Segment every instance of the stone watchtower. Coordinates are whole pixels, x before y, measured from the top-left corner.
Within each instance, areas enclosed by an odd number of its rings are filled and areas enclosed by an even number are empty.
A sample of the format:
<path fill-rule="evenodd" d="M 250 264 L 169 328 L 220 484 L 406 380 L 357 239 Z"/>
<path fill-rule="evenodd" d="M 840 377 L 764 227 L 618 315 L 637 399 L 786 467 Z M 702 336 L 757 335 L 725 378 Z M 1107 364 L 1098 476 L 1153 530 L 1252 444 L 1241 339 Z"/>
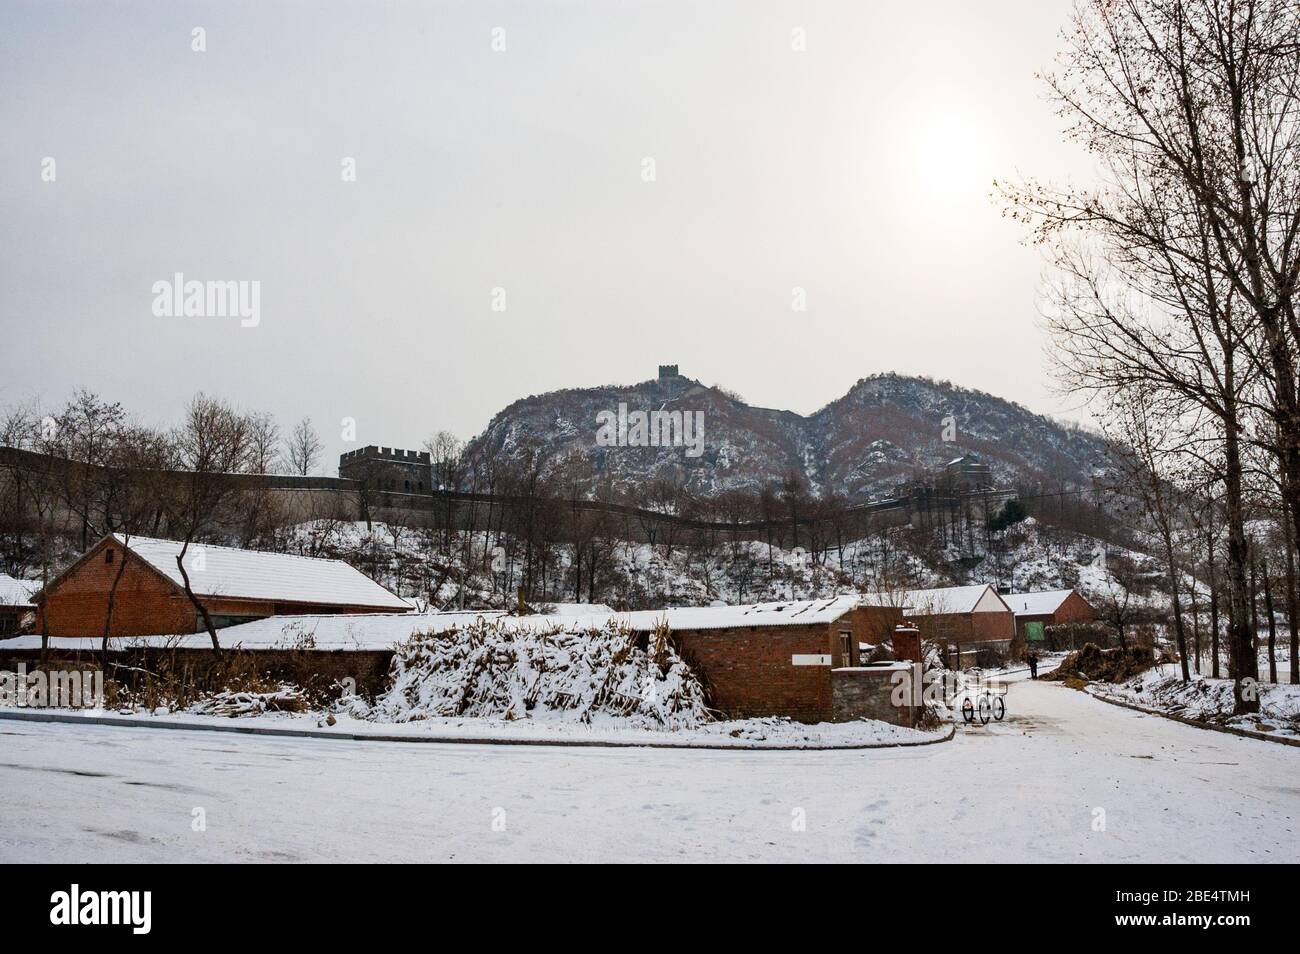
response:
<path fill-rule="evenodd" d="M 662 381 L 675 378 L 680 377 L 678 365 L 675 364 L 671 365 L 658 365 L 658 379 Z"/>
<path fill-rule="evenodd" d="M 430 454 L 426 451 L 415 451 L 369 445 L 340 455 L 339 477 L 358 481 L 364 490 L 401 493 L 427 494 L 433 490 Z"/>

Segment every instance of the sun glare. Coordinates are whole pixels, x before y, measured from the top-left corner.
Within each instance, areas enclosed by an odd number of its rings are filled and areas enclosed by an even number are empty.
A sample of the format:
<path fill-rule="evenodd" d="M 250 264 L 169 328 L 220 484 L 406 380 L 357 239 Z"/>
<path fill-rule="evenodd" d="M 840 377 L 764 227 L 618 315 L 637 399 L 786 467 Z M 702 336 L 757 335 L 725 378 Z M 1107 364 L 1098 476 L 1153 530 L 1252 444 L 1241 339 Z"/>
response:
<path fill-rule="evenodd" d="M 972 114 L 953 111 L 924 116 L 913 132 L 909 150 L 915 183 L 919 194 L 948 205 L 981 203 L 985 201 L 993 176 L 990 133 L 988 127 Z"/>

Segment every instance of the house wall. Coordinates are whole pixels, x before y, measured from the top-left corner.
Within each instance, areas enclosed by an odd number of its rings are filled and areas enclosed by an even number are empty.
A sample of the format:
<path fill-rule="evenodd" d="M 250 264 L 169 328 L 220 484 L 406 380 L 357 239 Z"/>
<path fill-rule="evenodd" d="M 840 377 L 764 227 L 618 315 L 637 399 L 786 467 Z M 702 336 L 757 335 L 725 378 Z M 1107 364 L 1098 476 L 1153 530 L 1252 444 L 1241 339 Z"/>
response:
<path fill-rule="evenodd" d="M 878 645 L 884 641 L 892 638 L 895 628 L 903 622 L 903 610 L 898 607 L 874 606 L 859 606 L 852 611 L 861 641 L 873 645 Z"/>
<path fill-rule="evenodd" d="M 332 687 L 348 678 L 355 680 L 357 694 L 370 697 L 387 689 L 394 651 L 390 650 L 245 650 L 224 652 L 219 660 L 210 649 L 133 648 L 124 650 L 109 650 L 109 661 L 122 668 L 111 670 L 116 678 L 130 680 L 136 671 L 152 673 L 162 677 L 182 677 L 187 684 L 208 688 L 225 688 L 225 671 L 249 662 L 261 675 L 305 687 L 337 692 Z M 71 669 L 83 666 L 99 667 L 99 653 L 52 649 L 47 664 L 48 669 Z M 40 650 L 7 650 L 0 641 L 0 671 L 16 671 L 20 662 L 33 672 L 40 661 Z"/>
<path fill-rule="evenodd" d="M 43 614 L 47 619 L 49 636 L 101 636 L 107 615 L 108 597 L 124 554 L 120 545 L 112 546 L 115 562 L 106 564 L 104 551 L 111 548 L 108 540 L 93 549 L 46 593 L 37 615 L 35 632 L 42 632 Z M 127 564 L 115 596 L 111 636 L 167 635 L 202 631 L 201 620 L 190 599 L 178 588 L 127 550 Z M 309 604 L 205 597 L 201 600 L 212 615 L 263 617 L 282 614 L 386 613 L 390 610 L 356 606 L 324 606 Z"/>
<path fill-rule="evenodd" d="M 911 617 L 924 639 L 942 643 L 960 643 L 963 650 L 975 648 L 975 644 L 1009 644 L 1015 631 L 1014 616 L 1010 611 L 990 612 L 918 615 Z"/>
<path fill-rule="evenodd" d="M 100 544 L 43 596 L 38 615 L 36 631 L 41 633 L 44 625 L 53 636 L 101 636 L 107 613 L 108 596 L 120 567 L 118 561 L 123 558 L 121 546 L 113 547 L 114 563 L 105 563 L 105 546 Z M 116 594 L 111 636 L 150 635 L 193 631 L 193 608 L 183 594 L 178 594 L 175 588 L 137 558 L 129 554 Z"/>
<path fill-rule="evenodd" d="M 1096 613 L 1093 607 L 1078 592 L 1073 592 L 1060 606 L 1054 616 L 1054 623 L 1087 622 L 1095 621 Z"/>
<path fill-rule="evenodd" d="M 807 723 L 829 721 L 833 716 L 831 669 L 843 666 L 841 633 L 847 634 L 849 647 L 848 667 L 859 666 L 858 642 L 876 642 L 901 619 L 901 610 L 882 607 L 859 607 L 829 624 L 743 627 L 711 630 L 675 630 L 673 635 L 680 653 L 709 687 L 711 704 L 729 717 L 784 716 Z M 793 656 L 829 656 L 830 664 L 794 665 Z"/>

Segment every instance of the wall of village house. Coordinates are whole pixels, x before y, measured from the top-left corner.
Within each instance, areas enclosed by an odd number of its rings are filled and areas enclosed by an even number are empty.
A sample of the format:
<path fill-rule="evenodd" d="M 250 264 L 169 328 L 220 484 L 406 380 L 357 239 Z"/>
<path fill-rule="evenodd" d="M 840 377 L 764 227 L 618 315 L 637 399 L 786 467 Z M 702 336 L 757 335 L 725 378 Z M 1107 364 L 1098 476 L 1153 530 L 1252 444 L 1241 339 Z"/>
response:
<path fill-rule="evenodd" d="M 90 553 L 50 590 L 38 615 L 36 631 L 46 624 L 50 635 L 101 635 L 107 615 L 108 596 L 120 567 L 122 548 L 113 546 L 113 563 L 105 562 L 105 545 Z M 193 631 L 193 608 L 186 598 L 135 557 L 128 560 L 116 593 L 111 636 L 130 636 Z"/>
<path fill-rule="evenodd" d="M 198 612 L 184 592 L 159 575 L 136 557 L 128 553 L 126 566 L 115 596 L 111 636 L 164 635 L 199 632 L 203 629 Z M 108 598 L 122 558 L 122 547 L 104 543 L 91 552 L 50 590 L 42 612 L 48 614 L 48 634 L 52 636 L 101 636 L 107 615 Z M 202 601 L 211 615 L 263 617 L 287 614 L 361 613 L 384 612 L 376 608 L 204 597 Z M 114 556 L 112 564 L 105 561 L 106 549 L 112 549 Z M 42 632 L 39 612 L 35 632 Z"/>
<path fill-rule="evenodd" d="M 984 612 L 978 613 L 918 615 L 911 618 L 925 639 L 940 643 L 960 643 L 964 650 L 978 643 L 1010 642 L 1015 631 L 1013 615 L 1009 612 Z"/>
<path fill-rule="evenodd" d="M 971 622 L 971 635 L 974 642 L 1010 641 L 1014 634 L 1014 616 L 1009 610 L 1000 612 L 983 612 L 970 614 Z"/>
<path fill-rule="evenodd" d="M 826 625 L 777 627 L 771 626 L 711 630 L 675 631 L 679 650 L 709 687 L 711 705 L 729 717 L 744 718 L 780 714 L 804 722 L 827 721 L 831 715 L 830 665 L 793 665 L 792 656 L 832 655 L 831 636 Z"/>
<path fill-rule="evenodd" d="M 336 693 L 332 687 L 346 679 L 354 680 L 357 694 L 372 697 L 388 688 L 393 650 L 326 651 L 262 650 L 226 651 L 219 660 L 210 649 L 136 648 L 109 651 L 110 661 L 126 668 L 114 670 L 114 678 L 130 681 L 133 673 L 144 671 L 183 678 L 187 685 L 211 689 L 226 688 L 221 673 L 248 663 L 265 678 Z M 47 664 L 48 669 L 99 668 L 99 653 L 53 649 Z M 0 641 L 0 671 L 17 671 L 18 664 L 23 663 L 29 672 L 34 671 L 40 660 L 40 650 L 6 650 Z"/>
<path fill-rule="evenodd" d="M 898 609 L 867 607 L 865 612 L 853 611 L 830 624 L 747 627 L 722 630 L 678 630 L 674 635 L 680 650 L 710 688 L 712 705 L 727 714 L 738 717 L 783 716 L 806 722 L 825 722 L 835 717 L 831 670 L 846 663 L 841 656 L 842 633 L 848 636 L 850 666 L 859 666 L 858 643 L 878 643 L 902 617 Z M 253 650 L 250 656 L 269 673 L 306 685 L 352 677 L 362 691 L 373 692 L 384 686 L 393 652 L 356 652 Z M 155 669 L 165 659 L 171 672 L 186 667 L 201 675 L 217 662 L 209 649 L 159 649 L 128 651 L 146 654 L 145 668 Z M 829 656 L 829 664 L 793 665 L 794 656 Z M 34 664 L 38 651 L 16 653 Z M 77 654 L 55 653 L 63 658 Z M 102 629 L 102 614 L 96 624 Z M 127 619 L 137 618 L 128 610 Z"/>
<path fill-rule="evenodd" d="M 858 643 L 877 641 L 902 617 L 899 610 L 873 606 L 869 612 L 852 611 L 831 624 L 746 627 L 710 630 L 677 630 L 674 634 L 679 650 L 709 687 L 712 705 L 730 717 L 784 716 L 803 722 L 820 722 L 832 719 L 831 669 L 843 665 L 841 633 L 848 634 L 849 666 L 859 665 Z M 792 657 L 797 656 L 830 656 L 830 665 L 793 665 Z"/>
<path fill-rule="evenodd" d="M 1072 592 L 1060 606 L 1054 616 L 1054 623 L 1089 622 L 1096 620 L 1096 615 L 1092 606 L 1081 596 L 1076 592 Z"/>

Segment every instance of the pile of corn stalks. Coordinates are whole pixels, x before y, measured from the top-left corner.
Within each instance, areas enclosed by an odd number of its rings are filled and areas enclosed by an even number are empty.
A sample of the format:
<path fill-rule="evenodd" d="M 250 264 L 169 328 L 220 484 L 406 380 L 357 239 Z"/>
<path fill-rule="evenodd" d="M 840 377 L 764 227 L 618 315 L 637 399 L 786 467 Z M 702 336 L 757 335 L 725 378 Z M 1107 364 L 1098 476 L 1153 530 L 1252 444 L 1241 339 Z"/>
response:
<path fill-rule="evenodd" d="M 269 711 L 300 712 L 308 708 L 308 703 L 296 687 L 286 684 L 276 691 L 263 692 L 243 691 L 224 691 L 211 694 L 190 706 L 188 711 L 200 714 L 235 717 L 261 714 Z"/>
<path fill-rule="evenodd" d="M 445 633 L 417 635 L 398 647 L 393 663 L 391 688 L 361 715 L 376 721 L 405 722 L 437 717 L 528 718 L 542 712 L 562 712 L 585 724 L 598 714 L 627 718 L 631 724 L 662 729 L 691 728 L 711 720 L 703 686 L 671 646 L 666 630 L 639 636 L 613 621 L 598 629 L 576 631 L 551 622 L 534 626 L 520 625 L 519 620 L 479 620 L 467 627 Z"/>

